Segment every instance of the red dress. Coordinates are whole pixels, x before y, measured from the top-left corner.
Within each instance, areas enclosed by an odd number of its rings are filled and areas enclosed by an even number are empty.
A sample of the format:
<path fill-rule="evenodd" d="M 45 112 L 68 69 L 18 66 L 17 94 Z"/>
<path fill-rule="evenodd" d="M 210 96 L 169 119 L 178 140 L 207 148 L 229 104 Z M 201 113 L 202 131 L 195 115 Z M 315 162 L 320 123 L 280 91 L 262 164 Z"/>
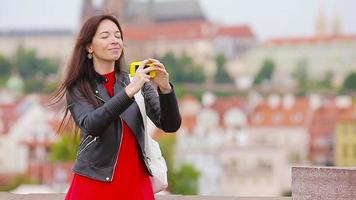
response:
<path fill-rule="evenodd" d="M 114 174 L 113 182 L 105 182 L 99 181 L 82 176 L 78 174 L 75 174 L 71 185 L 67 193 L 65 200 L 98 200 L 102 199 L 109 200 L 154 200 L 154 196 L 150 177 L 140 156 L 138 144 L 132 131 L 123 120 L 123 137 L 120 151 L 118 155 L 118 159 Z M 112 72 L 104 75 L 109 81 L 105 85 L 106 88 L 111 97 L 113 96 L 113 88 L 115 81 L 115 73 Z"/>

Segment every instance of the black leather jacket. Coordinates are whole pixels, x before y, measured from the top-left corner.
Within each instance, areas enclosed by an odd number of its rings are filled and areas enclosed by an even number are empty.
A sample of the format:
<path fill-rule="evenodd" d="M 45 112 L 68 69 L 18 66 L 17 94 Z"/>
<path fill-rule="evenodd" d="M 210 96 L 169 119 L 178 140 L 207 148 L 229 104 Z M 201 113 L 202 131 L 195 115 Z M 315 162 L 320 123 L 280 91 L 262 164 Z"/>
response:
<path fill-rule="evenodd" d="M 124 88 L 130 81 L 127 73 L 118 73 L 116 76 L 116 82 L 114 88 L 114 96 L 110 98 L 103 83 L 102 79 L 98 78 L 95 80 L 97 88 L 93 92 L 96 98 L 102 102 L 101 106 L 95 109 L 93 105 L 87 102 L 82 96 L 79 90 L 75 87 L 67 93 L 67 105 L 75 122 L 81 130 L 82 139 L 78 149 L 77 158 L 74 166 L 73 171 L 81 175 L 94 179 L 102 181 L 111 182 L 113 178 L 113 174 L 117 163 L 117 157 L 121 147 L 122 137 L 122 120 L 124 120 L 132 130 L 138 142 L 141 154 L 141 157 L 146 165 L 147 170 L 151 173 L 148 168 L 144 149 L 144 127 L 141 114 L 139 108 L 134 99 L 127 96 Z M 178 130 L 181 124 L 181 119 L 175 94 L 173 88 L 171 93 L 167 94 L 163 94 L 158 91 L 158 94 L 151 84 L 146 83 L 142 90 L 145 101 L 146 111 L 147 115 L 157 127 L 166 132 L 174 132 Z"/>

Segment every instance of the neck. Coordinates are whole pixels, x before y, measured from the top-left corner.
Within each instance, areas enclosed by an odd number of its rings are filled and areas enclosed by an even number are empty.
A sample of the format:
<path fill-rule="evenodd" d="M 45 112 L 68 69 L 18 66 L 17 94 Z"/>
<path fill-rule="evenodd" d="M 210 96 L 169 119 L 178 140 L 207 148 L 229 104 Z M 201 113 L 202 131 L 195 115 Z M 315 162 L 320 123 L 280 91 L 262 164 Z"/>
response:
<path fill-rule="evenodd" d="M 115 70 L 114 69 L 115 62 L 109 61 L 99 61 L 95 59 L 93 61 L 95 71 L 100 74 L 102 75 L 105 74 L 109 73 Z"/>

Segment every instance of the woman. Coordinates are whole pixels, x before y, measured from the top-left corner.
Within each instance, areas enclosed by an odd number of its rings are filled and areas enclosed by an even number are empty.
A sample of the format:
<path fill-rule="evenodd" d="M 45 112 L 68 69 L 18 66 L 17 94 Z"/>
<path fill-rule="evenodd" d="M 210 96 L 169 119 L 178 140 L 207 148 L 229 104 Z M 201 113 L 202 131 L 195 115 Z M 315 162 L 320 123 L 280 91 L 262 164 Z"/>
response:
<path fill-rule="evenodd" d="M 163 64 L 153 58 L 142 61 L 131 82 L 127 73 L 122 70 L 124 54 L 123 49 L 123 34 L 119 23 L 115 17 L 108 15 L 93 16 L 85 22 L 79 34 L 69 65 L 68 71 L 63 83 L 58 90 L 56 97 L 60 99 L 66 95 L 67 107 L 62 124 L 69 111 L 76 125 L 80 129 L 82 137 L 73 171 L 75 172 L 73 180 L 66 196 L 66 200 L 91 199 L 104 199 L 147 200 L 154 199 L 144 148 L 144 128 L 141 114 L 138 106 L 133 96 L 142 89 L 147 114 L 156 126 L 167 132 L 175 132 L 180 128 L 181 120 L 173 87 L 169 82 L 169 76 Z M 153 79 L 148 75 L 149 71 L 156 71 L 156 75 Z M 153 63 L 154 67 L 144 68 L 145 64 Z"/>

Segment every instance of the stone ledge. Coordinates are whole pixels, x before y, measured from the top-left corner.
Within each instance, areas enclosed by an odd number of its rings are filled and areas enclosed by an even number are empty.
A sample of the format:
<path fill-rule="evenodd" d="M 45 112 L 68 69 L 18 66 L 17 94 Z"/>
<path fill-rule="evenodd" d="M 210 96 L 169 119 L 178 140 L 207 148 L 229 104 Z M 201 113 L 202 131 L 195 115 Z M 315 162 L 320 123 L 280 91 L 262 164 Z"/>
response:
<path fill-rule="evenodd" d="M 298 200 L 320 199 L 327 200 L 343 199 L 344 200 L 352 200 L 356 199 L 356 167 L 349 168 L 333 167 L 292 167 L 292 195 L 293 199 Z"/>
<path fill-rule="evenodd" d="M 289 197 L 237 197 L 209 196 L 194 196 L 174 195 L 156 195 L 156 200 L 291 200 L 291 198 Z M 63 200 L 65 196 L 65 194 L 14 194 L 10 193 L 0 192 L 0 200 Z"/>

